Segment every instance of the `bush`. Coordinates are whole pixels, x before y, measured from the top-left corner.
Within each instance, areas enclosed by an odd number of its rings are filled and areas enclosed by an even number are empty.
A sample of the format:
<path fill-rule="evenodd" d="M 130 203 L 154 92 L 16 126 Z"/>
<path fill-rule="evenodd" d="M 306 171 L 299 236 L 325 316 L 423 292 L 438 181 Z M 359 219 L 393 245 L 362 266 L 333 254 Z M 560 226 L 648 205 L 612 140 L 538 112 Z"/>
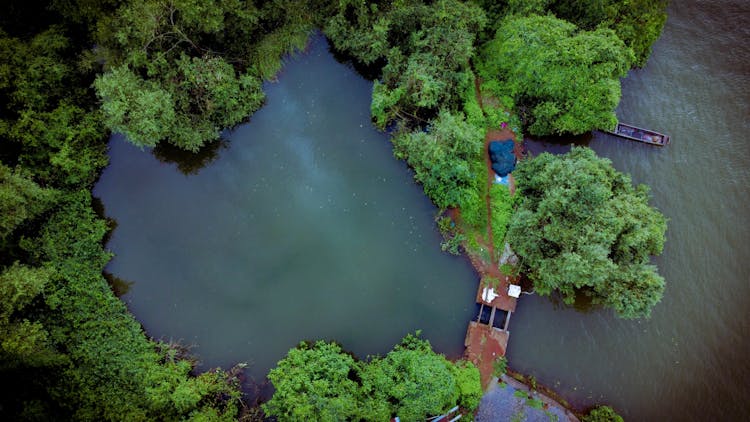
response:
<path fill-rule="evenodd" d="M 582 418 L 582 422 L 623 422 L 624 419 L 614 411 L 614 409 L 608 406 L 600 406 L 595 408 Z"/>
<path fill-rule="evenodd" d="M 384 357 L 373 357 L 367 362 L 357 362 L 337 345 L 323 342 L 305 343 L 292 350 L 268 375 L 276 390 L 271 400 L 262 406 L 268 415 L 284 420 L 387 420 L 396 415 L 405 420 L 423 420 L 429 416 L 441 414 L 457 404 L 472 412 L 478 404 L 482 394 L 478 369 L 471 363 L 461 361 L 454 364 L 434 352 L 428 342 L 413 335 L 408 335 Z"/>
<path fill-rule="evenodd" d="M 664 280 L 650 263 L 650 256 L 661 253 L 665 240 L 666 220 L 658 210 L 648 205 L 649 194 L 646 186 L 633 187 L 630 177 L 615 170 L 609 160 L 597 157 L 589 148 L 573 148 L 568 154 L 557 156 L 544 153 L 530 160 L 523 160 L 515 172 L 517 191 L 523 199 L 510 224 L 508 231 L 509 242 L 534 285 L 536 292 L 546 296 L 556 289 L 561 292 L 566 303 L 572 303 L 577 293 L 582 292 L 591 297 L 594 302 L 613 308 L 619 316 L 626 318 L 646 317 L 661 298 L 664 290 Z"/>

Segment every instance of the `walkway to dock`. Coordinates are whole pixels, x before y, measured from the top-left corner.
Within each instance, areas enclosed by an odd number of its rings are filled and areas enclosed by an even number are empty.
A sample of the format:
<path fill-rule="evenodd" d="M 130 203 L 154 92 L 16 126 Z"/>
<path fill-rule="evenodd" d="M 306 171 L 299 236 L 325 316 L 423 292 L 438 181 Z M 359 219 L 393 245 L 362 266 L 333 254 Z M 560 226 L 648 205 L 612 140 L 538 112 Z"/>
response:
<path fill-rule="evenodd" d="M 499 262 L 487 262 L 477 257 L 470 257 L 473 265 L 481 277 L 475 298 L 476 303 L 480 304 L 478 315 L 469 323 L 465 340 L 465 358 L 475 364 L 479 369 L 483 388 L 487 388 L 493 376 L 494 362 L 505 355 L 510 334 L 509 327 L 511 315 L 515 311 L 517 299 L 509 294 L 510 285 L 519 285 L 519 277 L 509 274 L 504 274 L 499 267 L 504 263 L 513 264 L 509 248 L 506 246 L 506 250 Z M 485 143 L 485 150 L 488 172 L 487 200 L 489 251 L 490 258 L 495 256 L 494 245 L 491 228 L 489 224 L 491 220 L 491 208 L 489 204 L 489 189 L 494 179 L 494 174 L 491 170 L 487 146 L 491 140 L 500 139 L 515 139 L 513 132 L 507 129 L 501 130 L 488 131 Z M 483 297 L 485 289 L 491 289 L 495 296 L 486 301 Z M 521 153 L 520 145 L 517 144 L 515 153 L 520 157 Z M 514 185 L 511 174 L 511 193 L 514 194 Z"/>
<path fill-rule="evenodd" d="M 475 256 L 470 256 L 472 264 L 481 276 L 476 297 L 476 303 L 480 304 L 479 312 L 475 319 L 469 322 L 465 342 L 466 349 L 464 355 L 466 359 L 472 362 L 479 368 L 482 385 L 485 390 L 493 378 L 494 365 L 495 361 L 505 356 L 510 333 L 508 329 L 511 315 L 515 311 L 517 298 L 509 295 L 510 285 L 519 285 L 519 278 L 510 274 L 504 274 L 499 267 L 505 263 L 514 265 L 514 257 L 507 246 L 499 262 L 491 257 L 496 257 L 491 222 L 490 189 L 495 178 L 488 151 L 490 141 L 511 139 L 516 142 L 515 133 L 503 123 L 502 128 L 487 130 L 485 137 L 484 153 L 488 173 L 486 195 L 487 219 L 487 236 L 490 262 Z M 498 100 L 490 98 L 482 98 L 479 79 L 475 79 L 475 91 L 480 108 L 484 111 L 485 105 L 497 108 Z M 522 146 L 517 141 L 513 152 L 520 161 L 524 152 Z M 493 297 L 484 299 L 483 294 L 486 288 L 493 288 Z M 511 173 L 509 187 L 512 196 L 515 192 L 515 182 Z"/>
<path fill-rule="evenodd" d="M 491 287 L 487 277 L 483 277 L 479 284 L 475 301 L 481 306 L 475 319 L 469 322 L 465 342 L 465 358 L 475 364 L 480 371 L 480 375 L 483 388 L 486 388 L 493 377 L 494 362 L 505 355 L 510 334 L 509 325 L 512 313 L 515 311 L 517 299 L 507 294 L 509 286 L 517 283 L 517 278 L 502 274 L 498 266 L 494 265 L 482 274 L 488 274 L 500 282 Z M 492 288 L 497 295 L 490 301 L 483 300 L 482 294 L 486 288 Z"/>

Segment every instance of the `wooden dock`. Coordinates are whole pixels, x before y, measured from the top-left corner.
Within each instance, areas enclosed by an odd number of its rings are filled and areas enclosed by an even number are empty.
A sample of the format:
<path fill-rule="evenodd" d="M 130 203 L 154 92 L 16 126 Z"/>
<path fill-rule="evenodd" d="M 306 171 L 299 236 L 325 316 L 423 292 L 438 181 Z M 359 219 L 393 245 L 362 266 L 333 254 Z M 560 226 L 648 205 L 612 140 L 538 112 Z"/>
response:
<path fill-rule="evenodd" d="M 515 311 L 517 298 L 510 296 L 508 292 L 510 284 L 518 284 L 518 278 L 507 275 L 501 273 L 498 267 L 494 266 L 489 272 L 490 277 L 484 277 L 479 283 L 476 297 L 476 301 L 480 306 L 478 314 L 475 319 L 469 322 L 465 343 L 465 358 L 475 364 L 479 369 L 483 389 L 488 386 L 493 376 L 495 361 L 505 355 L 510 334 L 508 329 L 512 313 Z M 488 300 L 483 299 L 483 293 L 489 288 L 497 295 Z"/>

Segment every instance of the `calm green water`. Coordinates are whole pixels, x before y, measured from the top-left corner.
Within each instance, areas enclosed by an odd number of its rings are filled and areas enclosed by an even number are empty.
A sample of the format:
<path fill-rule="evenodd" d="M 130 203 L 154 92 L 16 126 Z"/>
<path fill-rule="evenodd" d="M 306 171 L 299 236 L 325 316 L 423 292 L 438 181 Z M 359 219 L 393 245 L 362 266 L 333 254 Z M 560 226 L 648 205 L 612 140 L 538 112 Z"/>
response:
<path fill-rule="evenodd" d="M 315 36 L 307 52 L 289 61 L 276 83 L 266 85 L 267 103 L 249 122 L 227 135 L 228 147 L 218 150 L 218 159 L 191 176 L 114 136 L 110 144 L 111 162 L 95 188 L 109 215 L 119 224 L 107 246 L 117 255 L 107 268 L 113 275 L 135 282 L 123 299 L 151 336 L 197 344 L 195 351 L 206 368 L 250 362 L 249 373 L 259 380 L 298 342 L 305 339 L 334 339 L 359 356 L 385 353 L 406 334 L 420 328 L 437 350 L 450 355 L 461 354 L 466 325 L 475 312 L 473 300 L 478 280 L 467 259 L 441 253 L 433 218 L 436 210 L 414 182 L 406 165 L 394 159 L 388 137 L 370 127 L 369 108 L 372 84 L 332 58 L 323 38 Z"/>
<path fill-rule="evenodd" d="M 405 333 L 420 327 L 440 352 L 460 354 L 466 321 L 473 316 L 476 277 L 465 260 L 440 253 L 432 217 L 435 212 L 403 164 L 393 159 L 387 139 L 369 126 L 370 84 L 332 59 L 320 37 L 315 39 L 308 53 L 290 61 L 276 83 L 267 86 L 268 104 L 247 124 L 228 135 L 228 148 L 218 150 L 217 160 L 190 177 L 115 137 L 111 144 L 111 163 L 95 190 L 119 225 L 108 245 L 117 255 L 108 268 L 115 275 L 135 282 L 124 299 L 152 336 L 199 344 L 195 350 L 206 366 L 227 366 L 240 361 L 252 362 L 251 374 L 260 377 L 300 339 L 334 338 L 359 355 L 385 352 Z M 515 369 L 532 374 L 579 406 L 610 402 L 629 420 L 750 420 L 750 364 L 747 355 L 750 350 L 750 230 L 747 225 L 750 203 L 750 118 L 750 8 L 743 0 L 717 2 L 673 1 L 667 25 L 646 67 L 627 76 L 618 115 L 621 120 L 671 134 L 674 143 L 662 149 L 599 134 L 585 142 L 636 181 L 652 185 L 653 203 L 670 218 L 664 254 L 655 260 L 668 283 L 666 295 L 649 320 L 621 321 L 608 312 L 567 309 L 546 298 L 524 296 L 511 320 L 510 363 Z M 566 149 L 557 145 L 529 142 L 531 151 Z"/>
<path fill-rule="evenodd" d="M 666 27 L 645 69 L 633 72 L 623 81 L 623 98 L 617 114 L 622 121 L 671 134 L 673 144 L 662 149 L 597 133 L 589 143 L 599 154 L 611 158 L 616 168 L 631 173 L 634 181 L 652 186 L 653 203 L 670 218 L 664 254 L 655 261 L 668 283 L 664 299 L 655 309 L 651 320 L 629 322 L 616 319 L 608 312 L 583 313 L 560 308 L 547 298 L 523 296 L 510 324 L 512 335 L 508 353 L 512 367 L 535 375 L 539 381 L 558 389 L 564 397 L 577 404 L 612 403 L 628 420 L 661 421 L 729 421 L 750 420 L 750 322 L 750 232 L 748 225 L 750 202 L 750 145 L 747 140 L 750 127 L 750 4 L 740 0 L 716 2 L 672 1 Z M 546 148 L 558 151 L 565 148 L 532 142 L 529 147 L 535 151 Z"/>

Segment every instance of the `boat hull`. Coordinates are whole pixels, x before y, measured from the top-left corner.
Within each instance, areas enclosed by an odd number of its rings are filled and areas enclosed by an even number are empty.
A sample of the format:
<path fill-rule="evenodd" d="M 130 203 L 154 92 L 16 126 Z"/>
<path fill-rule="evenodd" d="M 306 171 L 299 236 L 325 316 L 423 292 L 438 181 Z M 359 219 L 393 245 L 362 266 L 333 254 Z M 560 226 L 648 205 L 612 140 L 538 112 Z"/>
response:
<path fill-rule="evenodd" d="M 663 146 L 670 143 L 670 137 L 661 133 L 622 123 L 618 123 L 613 131 L 607 131 L 607 132 L 620 137 L 650 144 L 659 146 Z"/>

